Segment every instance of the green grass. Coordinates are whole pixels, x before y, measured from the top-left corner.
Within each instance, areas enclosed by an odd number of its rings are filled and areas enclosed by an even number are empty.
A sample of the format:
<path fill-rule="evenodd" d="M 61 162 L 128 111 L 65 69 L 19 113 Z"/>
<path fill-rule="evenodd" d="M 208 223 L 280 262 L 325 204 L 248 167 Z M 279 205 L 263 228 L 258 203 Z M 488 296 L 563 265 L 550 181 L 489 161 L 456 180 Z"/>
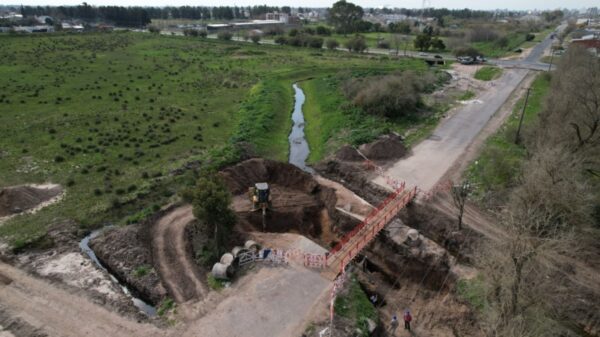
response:
<path fill-rule="evenodd" d="M 236 161 L 240 156 L 235 145 L 244 142 L 255 149 L 258 155 L 285 160 L 289 150 L 287 138 L 290 129 L 293 98 L 292 83 L 303 80 L 323 78 L 342 71 L 359 71 L 367 69 L 390 71 L 423 66 L 414 61 L 305 48 L 246 44 L 188 37 L 176 37 L 124 32 L 70 35 L 62 34 L 19 36 L 0 35 L 0 74 L 0 186 L 49 182 L 68 185 L 65 198 L 59 203 L 45 208 L 36 214 L 15 217 L 0 227 L 0 236 L 19 248 L 42 240 L 51 224 L 63 221 L 72 221 L 87 229 L 109 224 L 124 224 L 142 221 L 157 207 L 174 198 L 177 191 L 192 181 L 189 176 L 171 176 L 169 172 L 192 160 L 216 166 Z M 336 92 L 320 92 L 323 98 Z"/>
<path fill-rule="evenodd" d="M 176 304 L 171 298 L 167 298 L 161 302 L 157 311 L 158 316 L 163 316 L 175 308 Z"/>
<path fill-rule="evenodd" d="M 361 336 L 368 336 L 368 324 L 366 320 L 370 319 L 377 323 L 378 319 L 378 315 L 377 310 L 369 300 L 366 294 L 364 293 L 355 277 L 351 276 L 346 287 L 348 287 L 347 292 L 343 292 L 336 297 L 334 305 L 335 314 L 351 320 L 355 323 L 356 327 L 360 328 L 362 332 Z"/>
<path fill-rule="evenodd" d="M 496 79 L 500 77 L 503 71 L 501 68 L 493 66 L 484 66 L 477 70 L 475 74 L 474 73 L 474 78 L 479 80 L 486 81 L 490 81 Z"/>
<path fill-rule="evenodd" d="M 469 166 L 468 173 L 469 179 L 477 187 L 473 194 L 480 199 L 484 198 L 488 195 L 501 191 L 515 184 L 522 163 L 526 156 L 526 149 L 521 145 L 515 144 L 515 136 L 524 102 L 524 96 L 515 106 L 511 115 L 497 133 L 488 139 L 478 159 Z M 544 99 L 548 92 L 550 84 L 549 75 L 544 73 L 537 76 L 532 84 L 532 88 L 527 107 L 524 114 L 522 133 L 531 125 L 535 123 L 538 115 L 543 107 Z"/>
<path fill-rule="evenodd" d="M 137 277 L 142 277 L 146 275 L 150 272 L 152 268 L 148 266 L 144 265 L 136 268 L 133 272 L 134 276 Z"/>
<path fill-rule="evenodd" d="M 207 279 L 207 283 L 210 288 L 217 291 L 224 289 L 226 281 L 217 279 L 211 274 L 208 274 Z"/>
<path fill-rule="evenodd" d="M 458 97 L 459 102 L 460 101 L 465 101 L 473 99 L 476 96 L 475 93 L 469 90 L 468 90 Z"/>
<path fill-rule="evenodd" d="M 479 276 L 475 278 L 470 280 L 464 280 L 462 279 L 457 282 L 456 289 L 458 296 L 469 303 L 471 307 L 477 311 L 481 312 L 485 308 L 486 304 L 486 292 L 484 280 Z"/>
<path fill-rule="evenodd" d="M 525 41 L 525 34 L 521 33 L 512 33 L 507 35 L 508 43 L 503 47 L 499 45 L 495 41 L 487 42 L 476 42 L 471 45 L 487 57 L 503 57 L 508 55 L 513 54 L 515 49 L 520 47 Z"/>

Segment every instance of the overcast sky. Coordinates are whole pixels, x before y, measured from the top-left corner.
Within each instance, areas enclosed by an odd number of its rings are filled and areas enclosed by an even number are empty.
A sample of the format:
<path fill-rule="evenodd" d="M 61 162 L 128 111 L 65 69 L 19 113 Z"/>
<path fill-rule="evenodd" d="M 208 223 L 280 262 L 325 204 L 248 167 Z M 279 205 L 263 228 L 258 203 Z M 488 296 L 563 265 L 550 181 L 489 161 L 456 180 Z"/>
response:
<path fill-rule="evenodd" d="M 544 9 L 567 8 L 580 8 L 596 6 L 600 5 L 600 0 L 431 0 L 431 7 L 486 9 Z M 163 6 L 167 5 L 176 6 L 180 5 L 203 6 L 235 5 L 240 6 L 263 4 L 278 6 L 286 5 L 308 7 L 329 7 L 336 1 L 320 0 L 305 0 L 301 1 L 281 0 L 169 0 L 87 0 L 88 4 L 97 5 L 146 6 Z M 383 6 L 390 7 L 421 8 L 423 0 L 349 0 L 364 7 L 379 7 Z M 79 5 L 84 0 L 23 0 L 19 1 L 11 0 L 0 0 L 0 4 L 46 5 Z"/>

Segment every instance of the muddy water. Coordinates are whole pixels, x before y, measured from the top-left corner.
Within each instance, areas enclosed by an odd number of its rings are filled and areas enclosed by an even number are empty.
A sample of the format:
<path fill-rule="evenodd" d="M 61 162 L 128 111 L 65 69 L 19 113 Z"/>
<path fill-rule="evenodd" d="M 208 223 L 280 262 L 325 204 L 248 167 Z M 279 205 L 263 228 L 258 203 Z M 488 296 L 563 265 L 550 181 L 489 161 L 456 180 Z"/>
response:
<path fill-rule="evenodd" d="M 305 101 L 305 96 L 301 88 L 295 83 L 293 86 L 295 93 L 295 104 L 292 116 L 293 123 L 291 132 L 289 136 L 290 149 L 289 162 L 290 163 L 309 173 L 314 173 L 314 170 L 306 165 L 306 160 L 310 152 L 308 144 L 305 138 L 304 128 L 305 124 L 302 108 Z"/>
<path fill-rule="evenodd" d="M 93 250 L 89 246 L 89 241 L 101 233 L 102 229 L 94 231 L 80 241 L 79 246 L 82 251 L 90 257 L 90 258 L 98 267 L 107 272 L 113 282 L 117 283 L 121 288 L 124 293 L 131 299 L 134 305 L 148 316 L 156 316 L 156 308 L 153 306 L 148 304 L 142 300 L 133 296 L 127 286 L 123 284 L 103 266 L 96 256 Z"/>

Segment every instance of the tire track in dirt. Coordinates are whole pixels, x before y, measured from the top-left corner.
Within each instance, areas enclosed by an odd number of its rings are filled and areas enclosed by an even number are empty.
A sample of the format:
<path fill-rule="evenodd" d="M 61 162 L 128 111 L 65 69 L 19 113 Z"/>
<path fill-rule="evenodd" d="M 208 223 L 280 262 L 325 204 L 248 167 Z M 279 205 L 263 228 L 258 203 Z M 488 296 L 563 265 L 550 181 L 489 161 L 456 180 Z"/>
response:
<path fill-rule="evenodd" d="M 27 335 L 25 330 L 35 329 L 37 335 L 45 334 L 49 336 L 72 337 L 86 336 L 91 337 L 121 336 L 136 337 L 165 336 L 167 332 L 146 323 L 140 323 L 130 320 L 95 303 L 90 299 L 58 287 L 45 280 L 34 277 L 10 265 L 0 262 L 0 274 L 5 282 L 0 283 L 0 300 L 3 318 L 9 329 L 15 329 L 16 336 Z M 32 329 L 24 329 L 28 326 Z"/>
<path fill-rule="evenodd" d="M 155 264 L 161 278 L 169 292 L 176 302 L 181 303 L 186 302 L 190 300 L 203 298 L 208 293 L 208 289 L 201 281 L 205 275 L 202 274 L 191 257 L 191 253 L 188 249 L 188 241 L 186 240 L 185 229 L 194 219 L 191 205 L 179 207 L 174 209 L 162 217 L 154 224 L 152 244 L 153 256 Z"/>

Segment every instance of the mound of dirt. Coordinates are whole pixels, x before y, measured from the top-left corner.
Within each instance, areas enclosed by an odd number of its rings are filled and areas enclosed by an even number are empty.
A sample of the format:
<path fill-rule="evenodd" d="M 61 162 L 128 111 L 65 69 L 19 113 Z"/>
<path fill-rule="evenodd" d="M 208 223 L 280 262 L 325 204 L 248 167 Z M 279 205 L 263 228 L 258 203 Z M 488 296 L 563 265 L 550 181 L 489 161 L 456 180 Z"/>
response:
<path fill-rule="evenodd" d="M 28 211 L 40 206 L 54 198 L 58 197 L 64 191 L 60 185 L 49 184 L 47 185 L 25 185 L 9 187 L 0 189 L 0 218 Z"/>
<path fill-rule="evenodd" d="M 273 185 L 277 185 L 311 194 L 317 192 L 318 184 L 311 175 L 288 163 L 278 162 L 260 158 L 254 158 L 240 163 L 234 166 L 227 168 L 220 172 L 232 194 L 237 195 L 247 192 L 249 187 L 253 187 L 256 182 L 267 182 Z"/>
<path fill-rule="evenodd" d="M 356 149 L 349 145 L 344 145 L 335 153 L 335 157 L 339 160 L 344 161 L 364 161 L 365 159 L 359 153 Z"/>
<path fill-rule="evenodd" d="M 372 160 L 395 160 L 403 157 L 407 153 L 407 149 L 402 142 L 401 137 L 391 134 L 393 135 L 389 135 L 383 136 L 373 142 L 366 144 L 361 145 L 359 149 L 366 157 Z"/>

